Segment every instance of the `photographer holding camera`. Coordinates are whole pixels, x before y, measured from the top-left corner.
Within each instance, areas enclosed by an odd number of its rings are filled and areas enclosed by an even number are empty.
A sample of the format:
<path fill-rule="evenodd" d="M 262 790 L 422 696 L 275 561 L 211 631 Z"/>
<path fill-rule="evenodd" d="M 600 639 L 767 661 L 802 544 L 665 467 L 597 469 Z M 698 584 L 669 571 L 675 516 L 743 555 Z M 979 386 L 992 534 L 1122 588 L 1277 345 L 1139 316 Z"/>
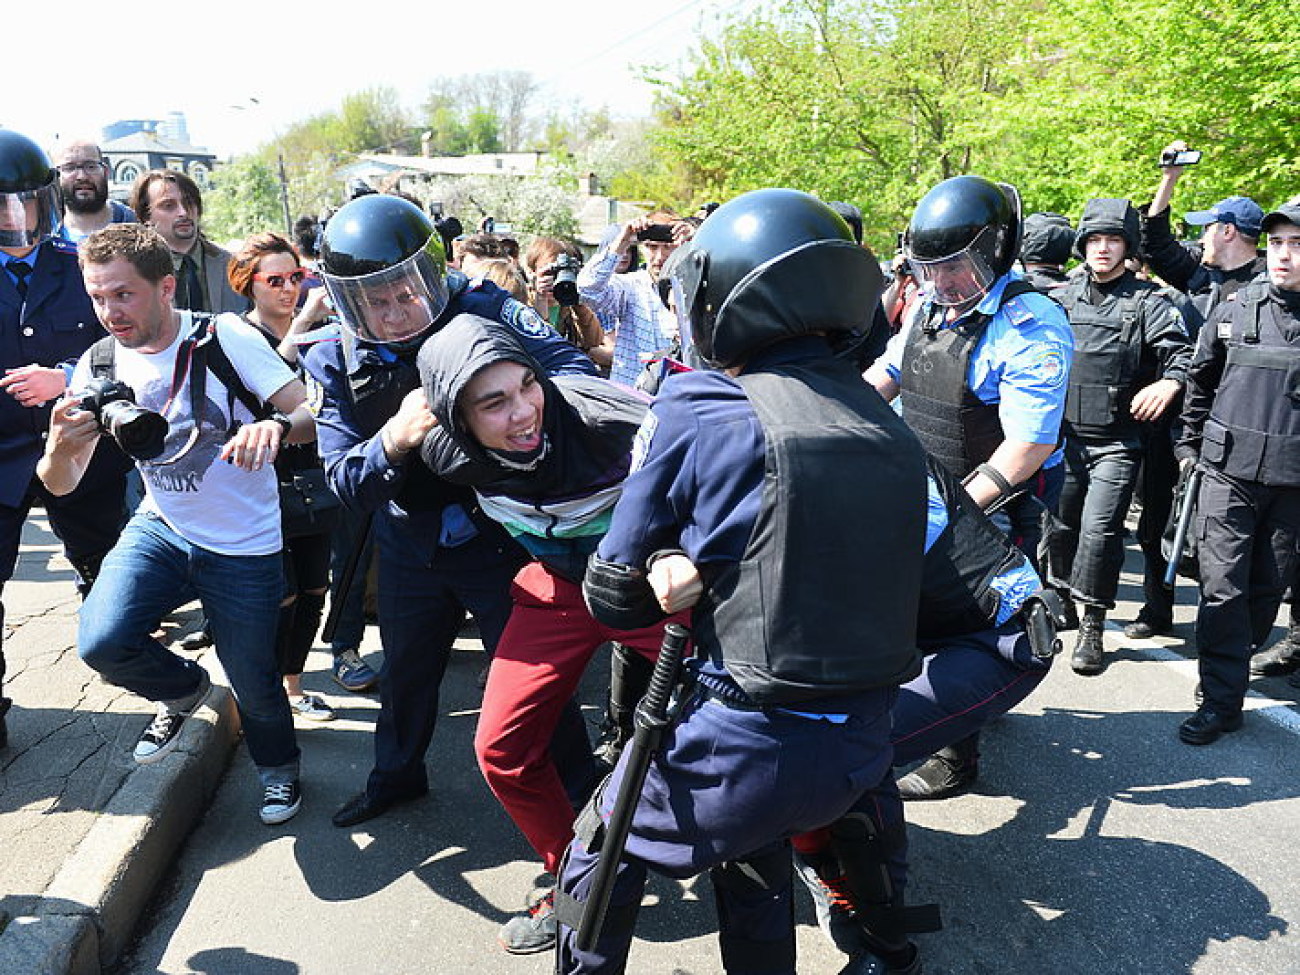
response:
<path fill-rule="evenodd" d="M 290 709 L 276 666 L 275 641 L 283 584 L 281 516 L 274 461 L 283 443 L 311 441 L 314 430 L 302 383 L 254 328 L 232 315 L 206 316 L 173 308 L 176 283 L 170 249 L 161 234 L 144 224 L 116 224 L 90 235 L 78 253 L 86 291 L 111 338 L 96 344 L 78 362 L 69 387 L 79 392 L 54 406 L 48 441 L 36 472 L 52 495 L 65 495 L 76 488 L 100 439 L 107 434 L 135 452 L 146 495 L 107 557 L 80 617 L 78 644 L 80 657 L 106 680 L 158 703 L 157 713 L 134 749 L 136 762 L 155 763 L 175 747 L 186 718 L 206 699 L 212 684 L 203 667 L 170 652 L 150 635 L 165 614 L 197 597 L 201 602 L 237 702 L 245 737 L 263 786 L 260 816 L 265 824 L 283 823 L 299 810 L 298 752 Z M 122 437 L 151 413 L 154 439 Z M 244 402 L 251 397 L 270 407 L 259 420 Z M 92 396 L 80 394 L 97 378 Z"/>
<path fill-rule="evenodd" d="M 1266 272 L 1268 263 L 1258 247 L 1263 212 L 1256 202 L 1245 196 L 1231 196 L 1216 203 L 1207 210 L 1185 213 L 1184 218 L 1188 224 L 1205 227 L 1198 243 L 1182 243 L 1174 238 L 1170 226 L 1171 202 L 1175 186 L 1188 165 L 1199 164 L 1201 153 L 1189 149 L 1184 141 L 1174 141 L 1162 151 L 1160 159 L 1162 178 L 1152 202 L 1142 210 L 1142 249 L 1152 270 L 1170 286 L 1189 295 L 1203 318 L 1207 319 L 1218 304 L 1231 298 L 1242 286 Z"/>
<path fill-rule="evenodd" d="M 612 364 L 614 347 L 613 337 L 605 334 L 595 313 L 583 304 L 577 285 L 577 278 L 582 266 L 582 253 L 574 242 L 552 237 L 536 237 L 529 245 L 524 254 L 523 266 L 529 277 L 530 304 L 560 335 L 586 353 L 607 377 Z"/>
<path fill-rule="evenodd" d="M 124 474 L 128 466 L 110 444 L 95 452 L 87 474 L 76 491 L 65 497 L 54 496 L 33 476 L 49 424 L 50 406 L 65 390 L 66 378 L 77 358 L 103 334 L 76 268 L 76 244 L 54 237 L 61 218 L 57 172 L 44 152 L 29 137 L 0 129 L 0 368 L 0 552 L 0 591 L 14 572 L 23 525 L 33 504 L 41 503 L 78 576 L 78 590 L 87 593 L 103 558 L 116 541 L 123 519 Z M 5 659 L 0 645 L 0 750 L 7 744 L 6 714 L 11 703 L 3 694 Z M 0 603 L 0 629 L 5 619 Z"/>
<path fill-rule="evenodd" d="M 693 235 L 695 227 L 668 211 L 656 211 L 622 225 L 617 236 L 599 249 L 577 276 L 577 286 L 580 299 L 596 313 L 613 320 L 614 347 L 609 379 L 633 387 L 648 360 L 671 344 L 677 336 L 677 327 L 672 315 L 661 300 L 657 286 L 660 273 L 669 256 Z M 635 244 L 643 250 L 646 262 L 643 269 L 620 275 L 616 272 L 623 254 Z"/>

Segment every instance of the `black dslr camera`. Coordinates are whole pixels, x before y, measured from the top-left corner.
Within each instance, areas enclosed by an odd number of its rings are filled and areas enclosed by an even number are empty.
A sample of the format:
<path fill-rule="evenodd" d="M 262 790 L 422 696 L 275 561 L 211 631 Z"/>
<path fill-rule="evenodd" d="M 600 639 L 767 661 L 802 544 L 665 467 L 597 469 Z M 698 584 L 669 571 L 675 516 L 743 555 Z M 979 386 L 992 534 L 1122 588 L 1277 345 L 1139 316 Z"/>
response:
<path fill-rule="evenodd" d="M 92 379 L 85 389 L 81 399 L 81 407 L 94 415 L 101 433 L 110 436 L 127 455 L 139 460 L 151 460 L 162 454 L 169 427 L 167 420 L 160 414 L 137 405 L 132 388 L 119 381 L 101 377 Z"/>
<path fill-rule="evenodd" d="M 554 272 L 554 281 L 552 291 L 555 299 L 561 306 L 570 307 L 577 306 L 580 302 L 576 280 L 583 263 L 570 254 L 561 253 L 547 269 Z"/>

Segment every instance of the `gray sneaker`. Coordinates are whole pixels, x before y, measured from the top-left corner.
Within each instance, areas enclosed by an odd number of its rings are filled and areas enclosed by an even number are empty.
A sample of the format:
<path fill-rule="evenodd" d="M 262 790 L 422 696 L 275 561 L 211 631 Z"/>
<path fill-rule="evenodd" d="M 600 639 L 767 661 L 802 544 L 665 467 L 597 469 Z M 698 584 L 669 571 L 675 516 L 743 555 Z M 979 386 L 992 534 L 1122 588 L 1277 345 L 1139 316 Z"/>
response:
<path fill-rule="evenodd" d="M 551 889 L 530 908 L 528 914 L 512 918 L 500 930 L 498 939 L 507 952 L 514 954 L 532 954 L 554 949 L 557 939 L 557 921 L 554 911 L 554 889 Z"/>
<path fill-rule="evenodd" d="M 211 690 L 211 681 L 206 671 L 200 670 L 201 685 L 190 697 L 168 702 L 159 702 L 157 713 L 139 740 L 134 750 L 134 758 L 138 763 L 149 764 L 158 761 L 175 748 L 185 720 L 197 710 L 207 698 Z"/>

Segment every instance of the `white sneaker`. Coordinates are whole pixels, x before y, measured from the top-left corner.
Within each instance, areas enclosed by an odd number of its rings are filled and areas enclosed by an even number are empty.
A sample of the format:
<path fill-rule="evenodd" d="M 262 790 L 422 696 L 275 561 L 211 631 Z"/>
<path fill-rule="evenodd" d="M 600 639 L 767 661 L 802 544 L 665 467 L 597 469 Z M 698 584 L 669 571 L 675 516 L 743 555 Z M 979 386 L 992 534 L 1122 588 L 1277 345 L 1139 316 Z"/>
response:
<path fill-rule="evenodd" d="M 321 722 L 334 720 L 336 716 L 334 710 L 327 705 L 321 697 L 308 694 L 304 694 L 290 699 L 290 706 L 294 715 L 310 720 Z"/>

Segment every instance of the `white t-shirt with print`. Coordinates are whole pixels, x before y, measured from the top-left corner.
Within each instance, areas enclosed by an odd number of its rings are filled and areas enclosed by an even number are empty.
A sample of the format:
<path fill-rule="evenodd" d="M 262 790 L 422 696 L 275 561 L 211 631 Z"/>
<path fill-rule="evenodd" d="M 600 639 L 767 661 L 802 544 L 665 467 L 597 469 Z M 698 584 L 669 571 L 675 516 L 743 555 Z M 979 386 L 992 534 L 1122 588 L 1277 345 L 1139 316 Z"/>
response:
<path fill-rule="evenodd" d="M 181 453 L 194 427 L 188 371 L 181 388 L 173 396 L 171 390 L 178 347 L 195 330 L 191 313 L 181 309 L 179 334 L 167 349 L 156 353 L 144 353 L 119 346 L 114 351 L 116 378 L 134 389 L 137 404 L 164 415 L 170 426 L 163 453 L 152 461 L 136 461 L 146 488 L 143 510 L 156 512 L 182 537 L 194 545 L 225 555 L 268 555 L 282 548 L 277 480 L 271 464 L 253 472 L 216 459 L 228 439 L 230 396 L 221 381 L 209 371 L 206 378 L 204 413 L 197 442 Z M 227 357 L 249 390 L 264 401 L 294 379 L 293 373 L 259 333 L 235 314 L 223 314 L 217 317 L 219 339 Z M 83 389 L 91 377 L 88 353 L 79 361 L 70 384 L 73 390 Z M 246 408 L 236 399 L 234 403 L 235 418 L 244 424 L 254 420 Z"/>

